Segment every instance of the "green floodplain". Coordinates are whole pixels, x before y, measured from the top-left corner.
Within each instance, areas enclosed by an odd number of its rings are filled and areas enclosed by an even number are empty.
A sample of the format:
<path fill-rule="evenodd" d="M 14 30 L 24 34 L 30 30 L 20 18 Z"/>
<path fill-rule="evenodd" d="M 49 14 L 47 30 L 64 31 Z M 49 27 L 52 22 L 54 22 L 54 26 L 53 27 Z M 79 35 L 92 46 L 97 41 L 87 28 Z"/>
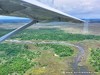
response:
<path fill-rule="evenodd" d="M 4 42 L 0 44 L 0 75 L 35 75 L 51 75 L 49 74 L 56 75 L 64 75 L 64 74 L 60 72 L 62 72 L 66 70 L 66 66 L 67 68 L 70 67 L 65 65 L 68 65 L 63 62 L 66 62 L 68 58 L 69 61 L 72 61 L 73 57 L 75 56 L 77 52 L 76 53 L 76 48 L 74 48 L 70 46 L 61 45 L 49 44 L 30 44 L 20 43 Z M 14 39 L 18 40 L 22 40 L 39 41 L 43 40 L 44 41 L 64 41 L 74 43 L 83 42 L 81 41 L 87 40 L 92 41 L 90 40 L 100 41 L 100 36 L 93 35 L 89 35 L 77 34 L 67 33 L 62 30 L 55 28 L 40 28 L 38 29 L 27 29 L 21 32 L 10 38 L 10 39 L 14 40 Z M 88 56 L 89 56 L 87 61 L 92 68 L 93 68 L 92 71 L 96 72 L 100 72 L 100 47 L 92 48 L 94 47 L 88 47 L 91 48 L 90 52 Z M 0 29 L 0 36 L 1 36 L 13 30 L 11 29 Z M 70 71 L 72 70 L 71 68 Z M 99 43 L 98 45 L 100 45 Z M 60 67 L 60 71 L 59 69 Z"/>

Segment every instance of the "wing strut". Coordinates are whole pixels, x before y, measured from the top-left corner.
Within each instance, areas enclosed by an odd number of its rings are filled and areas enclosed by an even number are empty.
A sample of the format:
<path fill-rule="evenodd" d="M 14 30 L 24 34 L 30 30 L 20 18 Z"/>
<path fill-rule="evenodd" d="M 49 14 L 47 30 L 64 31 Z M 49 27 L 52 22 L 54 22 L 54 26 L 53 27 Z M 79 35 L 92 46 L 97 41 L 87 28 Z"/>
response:
<path fill-rule="evenodd" d="M 32 25 L 38 22 L 37 20 L 34 20 L 29 23 L 18 28 L 7 34 L 1 37 L 0 38 L 0 43 L 9 38 L 15 34 L 19 32 Z"/>

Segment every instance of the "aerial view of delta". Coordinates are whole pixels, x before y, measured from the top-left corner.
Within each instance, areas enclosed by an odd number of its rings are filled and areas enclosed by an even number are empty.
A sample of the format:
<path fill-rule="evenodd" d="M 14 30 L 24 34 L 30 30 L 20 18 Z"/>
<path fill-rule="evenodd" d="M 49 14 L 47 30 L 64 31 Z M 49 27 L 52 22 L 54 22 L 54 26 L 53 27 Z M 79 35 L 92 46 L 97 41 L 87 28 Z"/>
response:
<path fill-rule="evenodd" d="M 100 75 L 100 5 L 100 1 L 98 0 L 0 0 L 0 75 Z"/>

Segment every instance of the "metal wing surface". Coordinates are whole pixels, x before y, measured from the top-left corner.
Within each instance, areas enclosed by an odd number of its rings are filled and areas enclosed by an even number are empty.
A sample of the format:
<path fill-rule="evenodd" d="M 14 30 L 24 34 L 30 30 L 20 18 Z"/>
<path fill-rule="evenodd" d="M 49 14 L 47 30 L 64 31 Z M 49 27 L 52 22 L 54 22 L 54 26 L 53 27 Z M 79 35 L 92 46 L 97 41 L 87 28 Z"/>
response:
<path fill-rule="evenodd" d="M 0 15 L 5 15 L 16 16 L 23 17 L 27 17 L 38 20 L 38 21 L 42 21 L 46 22 L 51 21 L 58 21 L 69 22 L 67 21 L 74 22 L 84 22 L 82 20 L 75 17 L 69 15 L 58 10 L 43 4 L 37 1 L 33 0 L 0 0 Z"/>
<path fill-rule="evenodd" d="M 31 18 L 32 19 L 32 23 L 31 21 L 30 23 L 20 27 L 13 31 L 5 35 L 0 38 L 0 42 L 4 41 L 5 40 L 15 34 L 34 24 L 34 23 L 41 22 L 49 22 L 53 21 L 64 22 L 72 22 L 79 23 L 83 23 L 84 21 L 75 17 L 69 15 L 58 10 L 43 4 L 37 1 L 33 0 L 0 0 L 0 15 L 14 16 L 23 17 Z"/>

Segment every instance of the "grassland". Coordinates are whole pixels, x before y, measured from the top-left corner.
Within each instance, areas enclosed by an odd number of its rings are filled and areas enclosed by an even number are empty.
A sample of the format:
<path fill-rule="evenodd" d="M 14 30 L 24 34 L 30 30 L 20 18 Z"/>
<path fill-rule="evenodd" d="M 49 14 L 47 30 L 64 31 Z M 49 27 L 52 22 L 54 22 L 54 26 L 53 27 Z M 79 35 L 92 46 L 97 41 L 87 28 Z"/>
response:
<path fill-rule="evenodd" d="M 49 44 L 38 44 L 35 46 L 39 47 L 43 47 L 44 50 L 49 50 L 47 49 L 52 48 L 56 55 L 61 56 L 59 57 L 63 57 L 72 56 L 70 55 L 74 54 L 74 50 L 69 47 L 63 45 L 59 45 Z"/>
<path fill-rule="evenodd" d="M 92 35 L 88 35 L 78 34 L 66 33 L 62 30 L 54 28 L 50 29 L 52 28 L 42 28 L 38 29 L 27 29 L 18 34 L 17 34 L 11 38 L 13 39 L 28 40 L 50 40 L 65 41 L 76 41 L 91 40 L 100 40 L 100 36 Z M 0 36 L 1 36 L 13 30 L 14 29 L 0 29 Z"/>
<path fill-rule="evenodd" d="M 65 33 L 64 31 L 57 29 L 49 29 L 39 28 L 41 29 L 36 29 L 32 30 L 34 29 L 29 29 L 25 30 L 22 32 L 18 34 L 11 38 L 15 39 L 18 38 L 16 39 L 25 40 L 51 40 L 64 41 L 77 41 L 88 40 L 86 39 L 90 40 L 90 39 L 94 40 L 92 39 L 96 40 L 100 40 L 100 36 L 90 35 L 75 34 L 69 33 Z"/>
<path fill-rule="evenodd" d="M 62 45 L 44 44 L 35 44 L 37 45 L 30 44 L 26 44 L 8 43 L 3 43 L 1 44 L 0 45 L 0 75 L 15 74 L 24 75 L 22 74 L 29 75 L 65 75 L 61 72 L 63 72 L 68 69 L 70 70 L 68 71 L 72 71 L 68 64 L 66 63 L 66 59 L 69 60 L 71 58 L 72 61 L 72 57 L 75 53 L 75 52 L 74 48 L 67 46 Z M 85 40 L 95 40 L 99 41 L 100 40 L 100 36 L 92 35 L 86 35 L 78 34 L 66 33 L 62 30 L 54 28 L 50 29 L 47 29 L 42 28 L 38 29 L 27 29 L 18 34 L 14 35 L 16 36 L 11 37 L 11 39 L 26 40 L 34 40 L 39 41 L 39 40 L 60 41 L 66 41 L 70 42 L 71 41 L 77 43 L 81 42 Z M 95 46 L 92 47 L 94 47 L 92 52 L 91 53 L 89 64 L 96 70 L 94 71 L 100 71 L 100 68 L 98 67 L 99 63 L 98 58 L 99 55 L 96 57 L 97 53 L 98 55 L 100 50 L 96 49 L 95 51 Z M 8 32 L 13 31 L 9 29 L 0 29 L 0 37 Z M 90 42 L 88 42 L 88 44 L 85 43 L 84 45 L 93 44 Z M 97 58 L 98 59 L 93 59 L 96 58 Z M 88 50 L 87 48 L 86 50 Z M 96 62 L 96 66 L 95 64 Z"/>

